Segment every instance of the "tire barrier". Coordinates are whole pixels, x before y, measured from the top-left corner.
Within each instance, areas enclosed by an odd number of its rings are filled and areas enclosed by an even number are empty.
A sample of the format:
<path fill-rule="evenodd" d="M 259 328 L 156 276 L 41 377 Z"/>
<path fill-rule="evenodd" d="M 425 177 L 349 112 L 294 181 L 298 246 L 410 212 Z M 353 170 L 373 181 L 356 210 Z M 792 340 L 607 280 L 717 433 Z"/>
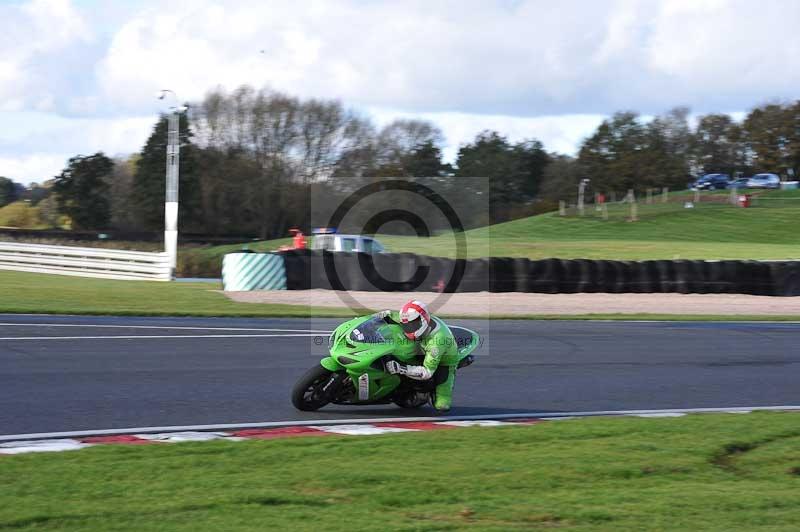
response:
<path fill-rule="evenodd" d="M 779 292 L 773 295 L 786 296 L 800 296 L 800 262 L 784 262 L 780 263 L 771 263 L 770 266 L 774 285 Z"/>
<path fill-rule="evenodd" d="M 284 260 L 288 290 L 304 290 L 312 288 L 310 280 L 311 276 L 310 262 L 309 257 L 310 253 L 306 250 L 291 250 L 281 254 Z"/>
<path fill-rule="evenodd" d="M 272 254 L 246 253 L 233 253 L 224 255 L 222 268 L 223 290 L 228 291 L 273 290 L 287 290 L 287 277 L 284 258 L 278 255 Z"/>
<path fill-rule="evenodd" d="M 515 287 L 514 271 L 513 264 L 513 259 L 507 258 L 500 258 L 494 257 L 490 259 L 489 282 L 490 292 L 513 292 Z"/>
<path fill-rule="evenodd" d="M 777 296 L 800 296 L 800 261 L 784 261 L 778 262 L 673 260 L 621 261 L 576 259 L 572 260 L 552 259 L 535 260 L 497 257 L 476 259 L 451 259 L 402 253 L 365 254 L 303 250 L 290 250 L 278 254 L 238 253 L 226 255 L 223 264 L 223 283 L 226 290 L 271 289 L 303 290 L 308 289 L 325 289 L 365 291 L 482 292 L 584 293 L 589 292 L 618 293 L 734 293 Z"/>
<path fill-rule="evenodd" d="M 462 262 L 464 269 L 464 275 L 459 284 L 458 291 L 463 292 L 478 292 L 489 291 L 490 287 L 489 278 L 490 280 L 490 259 L 481 258 L 472 260 L 461 259 L 457 259 L 456 262 Z"/>

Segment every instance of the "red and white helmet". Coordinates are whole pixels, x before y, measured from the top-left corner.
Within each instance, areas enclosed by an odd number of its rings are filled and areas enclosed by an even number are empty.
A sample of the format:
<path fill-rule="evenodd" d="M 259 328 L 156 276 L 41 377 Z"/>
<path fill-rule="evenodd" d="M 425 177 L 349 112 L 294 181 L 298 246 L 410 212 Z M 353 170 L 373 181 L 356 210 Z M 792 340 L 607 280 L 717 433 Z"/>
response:
<path fill-rule="evenodd" d="M 412 300 L 404 305 L 400 310 L 401 325 L 407 337 L 412 340 L 418 340 L 430 329 L 430 317 L 425 304 L 417 300 Z"/>

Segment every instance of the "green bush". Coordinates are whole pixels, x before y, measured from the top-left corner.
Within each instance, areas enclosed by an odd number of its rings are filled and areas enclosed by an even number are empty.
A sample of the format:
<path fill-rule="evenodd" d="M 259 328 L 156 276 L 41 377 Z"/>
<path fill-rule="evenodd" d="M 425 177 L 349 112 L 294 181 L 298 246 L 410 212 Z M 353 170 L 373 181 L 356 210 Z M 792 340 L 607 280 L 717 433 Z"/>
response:
<path fill-rule="evenodd" d="M 47 227 L 47 224 L 42 221 L 40 208 L 32 205 L 24 201 L 18 201 L 0 208 L 0 226 L 27 229 L 39 229 Z"/>

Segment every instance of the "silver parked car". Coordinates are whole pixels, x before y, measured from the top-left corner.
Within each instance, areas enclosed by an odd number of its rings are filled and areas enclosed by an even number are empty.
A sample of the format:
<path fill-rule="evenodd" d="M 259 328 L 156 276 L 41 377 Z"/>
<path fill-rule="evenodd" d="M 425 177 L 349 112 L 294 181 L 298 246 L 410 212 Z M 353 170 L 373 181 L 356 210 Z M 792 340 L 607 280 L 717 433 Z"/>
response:
<path fill-rule="evenodd" d="M 376 239 L 370 236 L 346 234 L 337 234 L 334 229 L 324 228 L 321 230 L 314 230 L 314 237 L 311 246 L 311 250 L 322 250 L 334 252 L 357 252 L 373 254 L 386 252 L 384 246 Z"/>
<path fill-rule="evenodd" d="M 778 175 L 770 173 L 762 173 L 752 176 L 747 182 L 747 188 L 759 188 L 776 189 L 780 188 L 780 179 Z"/>

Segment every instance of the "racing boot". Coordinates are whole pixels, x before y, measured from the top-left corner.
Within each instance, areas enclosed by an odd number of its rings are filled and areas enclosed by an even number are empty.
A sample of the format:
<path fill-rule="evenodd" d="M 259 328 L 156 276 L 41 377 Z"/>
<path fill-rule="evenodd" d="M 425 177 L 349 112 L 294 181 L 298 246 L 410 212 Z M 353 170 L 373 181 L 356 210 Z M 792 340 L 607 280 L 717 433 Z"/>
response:
<path fill-rule="evenodd" d="M 446 379 L 435 387 L 435 392 L 431 396 L 431 402 L 437 413 L 442 414 L 448 413 L 450 409 L 452 401 L 452 394 L 454 386 L 456 366 L 451 366 L 447 368 Z"/>

